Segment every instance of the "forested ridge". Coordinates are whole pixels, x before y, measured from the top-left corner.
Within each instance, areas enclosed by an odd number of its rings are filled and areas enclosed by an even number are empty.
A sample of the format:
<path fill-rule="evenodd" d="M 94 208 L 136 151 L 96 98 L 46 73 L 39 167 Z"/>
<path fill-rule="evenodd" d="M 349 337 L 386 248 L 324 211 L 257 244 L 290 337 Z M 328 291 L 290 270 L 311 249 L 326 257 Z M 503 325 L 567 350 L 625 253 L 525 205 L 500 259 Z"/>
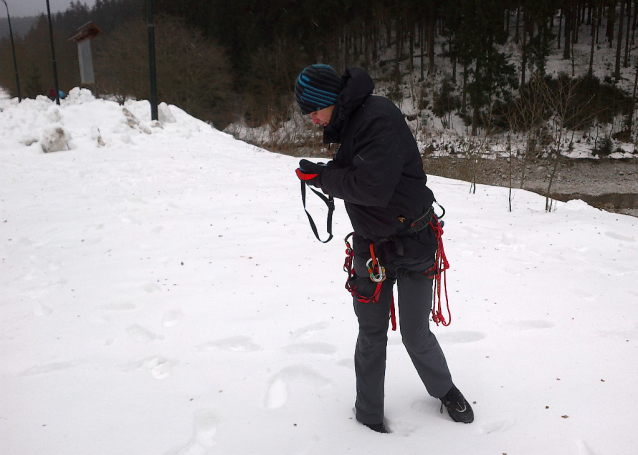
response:
<path fill-rule="evenodd" d="M 538 142 L 547 131 L 547 121 L 560 122 L 561 128 L 585 130 L 607 124 L 606 136 L 634 141 L 634 118 L 638 0 L 458 0 L 454 1 L 426 0 L 329 0 L 319 3 L 306 0 L 157 0 L 153 2 L 156 21 L 160 101 L 170 102 L 221 127 L 240 120 L 247 126 L 271 125 L 274 129 L 291 118 L 292 85 L 298 72 L 309 63 L 326 62 L 339 71 L 356 64 L 369 70 L 381 91 L 402 107 L 409 118 L 418 121 L 412 128 L 426 128 L 435 121 L 447 126 L 460 118 L 473 136 L 490 131 L 533 131 Z M 93 20 L 106 34 L 93 41 L 99 92 L 121 97 L 148 98 L 145 0 L 99 0 L 91 9 L 77 2 L 53 19 L 61 89 L 67 90 L 79 84 L 76 48 L 68 40 L 83 23 Z M 32 97 L 49 91 L 52 79 L 46 21 L 43 15 L 27 36 L 16 40 L 23 95 Z M 8 39 L 0 40 L 0 84 L 16 95 Z"/>

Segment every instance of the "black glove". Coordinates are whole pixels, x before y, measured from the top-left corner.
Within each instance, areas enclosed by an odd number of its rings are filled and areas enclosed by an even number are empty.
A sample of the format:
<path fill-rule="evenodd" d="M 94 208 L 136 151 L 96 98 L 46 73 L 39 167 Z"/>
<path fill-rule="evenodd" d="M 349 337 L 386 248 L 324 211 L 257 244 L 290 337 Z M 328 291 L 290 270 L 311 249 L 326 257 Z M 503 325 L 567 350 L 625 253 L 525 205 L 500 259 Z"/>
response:
<path fill-rule="evenodd" d="M 316 186 L 320 186 L 320 177 L 322 172 L 325 168 L 325 163 L 314 163 L 304 159 L 299 162 L 299 168 L 295 170 L 299 179 L 309 184 Z"/>

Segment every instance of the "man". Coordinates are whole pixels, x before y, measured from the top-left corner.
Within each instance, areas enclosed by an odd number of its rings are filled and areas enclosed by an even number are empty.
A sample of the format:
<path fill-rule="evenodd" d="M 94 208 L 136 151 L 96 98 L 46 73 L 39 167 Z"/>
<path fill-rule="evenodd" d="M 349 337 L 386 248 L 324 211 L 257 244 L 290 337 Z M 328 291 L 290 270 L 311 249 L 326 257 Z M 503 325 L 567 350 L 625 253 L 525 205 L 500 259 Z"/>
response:
<path fill-rule="evenodd" d="M 295 97 L 303 115 L 311 114 L 313 123 L 324 126 L 324 144 L 339 143 L 333 159 L 325 165 L 302 159 L 296 172 L 299 178 L 333 196 L 344 200 L 346 209 L 355 231 L 353 242 L 355 275 L 349 282 L 359 323 L 359 332 L 355 352 L 356 394 L 355 411 L 357 420 L 374 431 L 385 433 L 389 432 L 384 419 L 384 384 L 388 327 L 394 282 L 398 287 L 398 303 L 402 340 L 421 379 L 430 395 L 440 399 L 454 421 L 468 423 L 474 420 L 473 409 L 453 383 L 444 354 L 429 327 L 433 279 L 428 274 L 434 264 L 437 246 L 435 234 L 429 225 L 432 215 L 433 192 L 426 186 L 426 177 L 416 142 L 399 109 L 386 98 L 372 95 L 375 83 L 363 69 L 350 67 L 341 78 L 329 65 L 317 64 L 303 69 L 296 82 Z M 373 282 L 381 279 L 382 271 L 386 276 L 385 281 Z M 372 273 L 367 269 L 373 258 Z"/>

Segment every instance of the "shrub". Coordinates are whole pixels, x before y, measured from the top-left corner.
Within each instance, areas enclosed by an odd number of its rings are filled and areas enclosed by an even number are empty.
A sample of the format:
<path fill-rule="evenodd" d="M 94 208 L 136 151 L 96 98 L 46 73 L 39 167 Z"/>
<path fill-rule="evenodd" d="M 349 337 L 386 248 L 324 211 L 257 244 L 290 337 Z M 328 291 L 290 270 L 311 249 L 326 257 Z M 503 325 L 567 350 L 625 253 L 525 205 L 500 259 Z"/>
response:
<path fill-rule="evenodd" d="M 593 155 L 596 156 L 601 155 L 599 156 L 605 157 L 609 156 L 613 151 L 613 142 L 611 136 L 606 136 L 597 143 L 592 151 Z"/>
<path fill-rule="evenodd" d="M 449 79 L 445 79 L 442 84 L 440 92 L 435 92 L 433 110 L 434 115 L 441 118 L 455 110 L 458 110 L 461 106 L 461 101 L 459 97 L 454 94 L 454 86 Z"/>

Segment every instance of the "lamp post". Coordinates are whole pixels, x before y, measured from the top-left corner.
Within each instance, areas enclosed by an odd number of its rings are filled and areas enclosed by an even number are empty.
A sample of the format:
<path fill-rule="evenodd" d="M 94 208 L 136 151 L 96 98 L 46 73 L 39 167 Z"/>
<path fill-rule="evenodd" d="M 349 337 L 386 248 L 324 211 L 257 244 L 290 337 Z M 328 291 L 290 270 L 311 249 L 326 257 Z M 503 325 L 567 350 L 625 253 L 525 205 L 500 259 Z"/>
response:
<path fill-rule="evenodd" d="M 155 50 L 154 28 L 153 19 L 152 0 L 147 0 L 148 14 L 148 30 L 149 52 L 150 87 L 151 116 L 152 120 L 158 120 L 157 90 L 156 81 L 156 73 Z"/>
<path fill-rule="evenodd" d="M 20 102 L 22 101 L 21 94 L 17 64 L 14 42 L 11 23 L 9 12 L 8 5 L 5 0 L 1 0 L 5 5 L 7 11 L 7 15 L 11 42 L 13 57 L 14 62 L 15 76 L 17 88 L 18 98 Z"/>
<path fill-rule="evenodd" d="M 52 24 L 50 10 L 49 0 L 46 0 L 48 19 L 50 39 L 52 55 L 53 72 L 54 78 L 55 99 L 57 105 L 60 105 L 58 79 L 54 45 L 53 39 Z"/>

